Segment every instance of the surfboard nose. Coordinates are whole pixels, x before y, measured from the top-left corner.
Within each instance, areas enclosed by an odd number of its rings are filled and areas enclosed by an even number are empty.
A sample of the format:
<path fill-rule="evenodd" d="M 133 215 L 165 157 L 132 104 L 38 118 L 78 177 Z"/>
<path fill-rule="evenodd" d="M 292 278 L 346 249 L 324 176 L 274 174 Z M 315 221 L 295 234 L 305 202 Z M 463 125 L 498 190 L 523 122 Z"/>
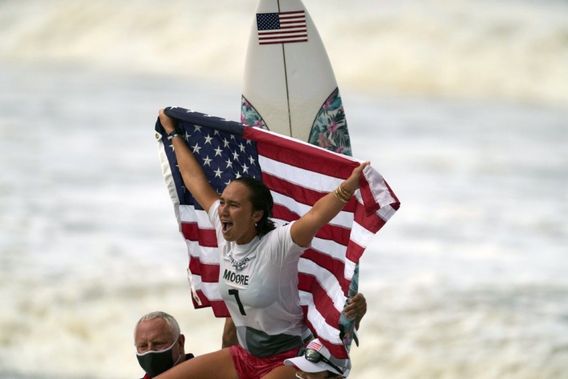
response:
<path fill-rule="evenodd" d="M 244 82 L 241 105 L 241 120 L 247 125 L 263 127 L 278 133 L 294 137 L 337 152 L 350 154 L 351 149 L 345 114 L 334 73 L 328 55 L 315 25 L 308 11 L 300 0 L 275 1 L 271 0 L 260 0 L 257 7 L 256 16 L 251 29 L 245 63 Z"/>

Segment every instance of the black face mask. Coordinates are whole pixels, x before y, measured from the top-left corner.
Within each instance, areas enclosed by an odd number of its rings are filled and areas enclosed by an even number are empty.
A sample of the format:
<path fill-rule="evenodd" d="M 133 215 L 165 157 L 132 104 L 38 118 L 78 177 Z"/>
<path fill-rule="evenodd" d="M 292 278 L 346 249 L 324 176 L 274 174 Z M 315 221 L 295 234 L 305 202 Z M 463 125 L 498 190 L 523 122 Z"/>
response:
<path fill-rule="evenodd" d="M 142 354 L 137 354 L 137 358 L 140 365 L 146 373 L 152 377 L 156 377 L 167 370 L 173 367 L 179 360 L 179 359 L 174 363 L 172 355 L 172 350 L 177 341 L 177 339 L 169 348 L 159 351 L 149 351 Z"/>

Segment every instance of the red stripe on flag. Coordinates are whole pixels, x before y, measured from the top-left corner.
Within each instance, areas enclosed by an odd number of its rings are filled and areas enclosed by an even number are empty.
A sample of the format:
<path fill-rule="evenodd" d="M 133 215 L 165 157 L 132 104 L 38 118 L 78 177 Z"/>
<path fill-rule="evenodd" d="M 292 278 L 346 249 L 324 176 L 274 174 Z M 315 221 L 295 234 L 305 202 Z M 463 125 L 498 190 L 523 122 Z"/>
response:
<path fill-rule="evenodd" d="M 303 10 L 301 11 L 291 11 L 279 12 L 279 16 L 282 17 L 289 17 L 294 16 L 294 15 L 303 17 L 305 12 Z"/>
<path fill-rule="evenodd" d="M 283 220 L 287 222 L 290 222 L 299 219 L 299 215 L 291 211 L 286 207 L 282 206 L 278 204 L 274 204 L 272 214 L 274 218 Z"/>
<path fill-rule="evenodd" d="M 335 225 L 326 224 L 317 232 L 316 237 L 323 239 L 329 240 L 333 240 L 338 243 L 347 246 L 350 236 L 350 229 Z M 300 218 L 297 214 L 290 210 L 286 207 L 278 204 L 274 204 L 272 213 L 274 218 L 283 220 L 289 222 L 296 220 Z"/>
<path fill-rule="evenodd" d="M 284 195 L 294 199 L 294 201 L 311 206 L 323 196 L 327 194 L 309 189 L 263 172 L 262 177 L 263 182 L 273 191 Z M 327 224 L 320 229 L 316 236 L 323 239 L 333 240 L 345 246 L 348 244 L 350 236 L 350 228 L 346 228 L 341 226 Z M 273 211 L 273 217 L 290 222 L 299 218 L 300 216 L 285 206 L 280 204 L 274 204 Z M 344 209 L 346 211 L 355 210 L 357 203 L 353 197 Z"/>
<path fill-rule="evenodd" d="M 204 264 L 197 258 L 190 255 L 189 268 L 192 274 L 201 276 L 201 282 L 214 283 L 218 282 L 219 277 L 220 267 L 218 264 Z"/>
<path fill-rule="evenodd" d="M 339 345 L 335 344 L 320 336 L 319 338 L 322 343 L 328 348 L 331 354 L 335 357 L 339 359 L 349 359 L 349 355 L 348 355 L 344 345 L 342 344 Z"/>
<path fill-rule="evenodd" d="M 278 40 L 263 42 L 259 42 L 260 45 L 276 44 L 285 43 L 293 43 L 306 42 L 309 40 L 305 39 L 300 39 L 298 40 Z"/>
<path fill-rule="evenodd" d="M 289 15 L 298 14 L 303 15 L 305 12 L 302 10 L 298 11 L 289 11 L 279 12 L 279 15 Z"/>
<path fill-rule="evenodd" d="M 368 213 L 374 213 L 380 208 L 380 204 L 376 200 L 373 195 L 370 189 L 369 184 L 363 177 L 361 177 L 360 184 L 360 191 L 365 207 L 365 208 Z"/>
<path fill-rule="evenodd" d="M 313 190 L 277 177 L 264 172 L 262 174 L 262 180 L 265 185 L 268 186 L 271 191 L 279 193 L 292 198 L 296 201 L 308 205 L 312 205 L 319 199 L 327 194 L 327 192 L 321 192 Z"/>
<path fill-rule="evenodd" d="M 265 37 L 263 36 L 279 35 L 285 37 L 283 36 L 298 34 L 303 33 L 302 36 L 307 36 L 307 34 L 304 34 L 308 31 L 304 28 L 300 29 L 296 27 L 284 27 L 281 29 L 291 29 L 289 30 L 278 31 L 270 32 L 259 32 L 259 36 L 260 34 L 264 39 Z"/>
<path fill-rule="evenodd" d="M 217 241 L 215 231 L 211 229 L 200 229 L 197 223 L 193 222 L 190 223 L 186 222 L 181 222 L 181 230 L 184 238 L 191 241 L 195 241 L 199 242 L 199 245 L 206 247 L 217 247 Z"/>
<path fill-rule="evenodd" d="M 211 304 L 209 300 L 205 294 L 200 290 L 198 290 L 191 294 L 195 295 L 199 298 L 200 302 L 201 303 L 197 302 L 193 295 L 192 298 L 191 296 L 195 308 L 203 308 L 211 306 Z"/>
<path fill-rule="evenodd" d="M 216 317 L 230 317 L 230 314 L 223 300 L 213 300 L 215 301 L 210 301 L 211 306 Z"/>
<path fill-rule="evenodd" d="M 361 257 L 365 250 L 366 249 L 362 247 L 356 243 L 354 241 L 350 240 L 347 247 L 346 254 L 346 258 L 355 263 L 358 263 Z"/>
<path fill-rule="evenodd" d="M 264 37 L 264 36 L 259 39 L 262 41 L 279 40 L 283 39 L 294 38 L 304 38 L 307 36 L 304 34 L 301 34 L 297 35 L 289 35 L 291 36 L 283 35 L 267 37 Z"/>
<path fill-rule="evenodd" d="M 325 269 L 331 273 L 335 277 L 342 289 L 344 294 L 347 295 L 350 282 L 344 277 L 345 266 L 344 262 L 333 257 L 329 255 L 312 248 L 308 249 L 302 254 L 302 258 L 309 259 L 317 265 Z"/>
<path fill-rule="evenodd" d="M 262 180 L 271 191 L 285 195 L 292 198 L 296 201 L 311 206 L 319 199 L 327 194 L 329 192 L 321 192 L 313 190 L 277 177 L 264 172 L 262 174 Z M 343 211 L 353 213 L 357 207 L 357 202 L 354 197 L 344 206 Z"/>
<path fill-rule="evenodd" d="M 298 142 L 291 139 L 279 137 L 265 131 L 255 128 L 250 127 L 243 130 L 243 137 L 257 142 L 257 150 L 258 154 L 280 162 L 311 171 L 337 178 L 345 178 L 349 177 L 353 169 L 360 164 L 357 162 L 339 155 L 332 154 L 328 151 L 314 146 Z M 304 157 L 310 156 L 309 161 Z"/>
<path fill-rule="evenodd" d="M 362 205 L 356 209 L 355 213 L 355 217 L 354 219 L 358 224 L 362 226 L 370 232 L 375 233 L 383 227 L 386 221 L 382 219 L 375 213 L 368 213 L 366 209 Z"/>
<path fill-rule="evenodd" d="M 313 295 L 314 303 L 320 314 L 324 316 L 327 323 L 337 328 L 339 322 L 340 312 L 335 307 L 331 299 L 328 295 L 325 289 L 321 286 L 316 277 L 310 274 L 300 272 L 298 275 L 299 279 L 298 288 L 303 291 L 309 292 Z"/>
<path fill-rule="evenodd" d="M 350 235 L 351 231 L 350 229 L 335 225 L 326 224 L 317 232 L 316 237 L 323 239 L 335 241 L 335 242 L 345 246 L 347 246 L 350 239 Z"/>
<path fill-rule="evenodd" d="M 196 294 L 199 298 L 201 302 L 201 306 L 195 299 L 192 295 L 192 300 L 195 308 L 198 309 L 198 308 L 211 307 L 216 317 L 230 317 L 228 310 L 223 300 L 209 300 L 206 296 L 201 290 L 196 290 Z"/>

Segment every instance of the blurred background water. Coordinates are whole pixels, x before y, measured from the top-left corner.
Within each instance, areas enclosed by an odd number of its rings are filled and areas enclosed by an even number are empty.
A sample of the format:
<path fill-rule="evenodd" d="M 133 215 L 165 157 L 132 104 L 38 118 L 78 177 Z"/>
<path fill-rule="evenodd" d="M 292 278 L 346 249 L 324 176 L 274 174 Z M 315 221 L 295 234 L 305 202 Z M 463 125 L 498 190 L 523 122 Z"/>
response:
<path fill-rule="evenodd" d="M 328 49 L 343 96 L 356 158 L 368 159 L 389 181 L 403 202 L 402 208 L 375 239 L 362 260 L 360 288 L 368 299 L 368 312 L 360 330 L 361 346 L 353 350 L 352 378 L 568 378 L 568 190 L 568 1 L 515 0 L 359 0 L 348 3 L 332 0 L 304 0 Z M 240 89 L 246 46 L 256 4 L 254 0 L 204 2 L 164 0 L 97 1 L 71 0 L 4 0 L 0 2 L 0 350 L 0 378 L 134 378 L 142 376 L 134 355 L 132 330 L 140 314 L 161 308 L 177 317 L 187 337 L 187 350 L 199 354 L 219 348 L 222 325 L 208 310 L 194 311 L 190 303 L 186 274 L 186 252 L 160 172 L 153 128 L 158 108 L 172 104 L 236 120 L 240 119 Z"/>

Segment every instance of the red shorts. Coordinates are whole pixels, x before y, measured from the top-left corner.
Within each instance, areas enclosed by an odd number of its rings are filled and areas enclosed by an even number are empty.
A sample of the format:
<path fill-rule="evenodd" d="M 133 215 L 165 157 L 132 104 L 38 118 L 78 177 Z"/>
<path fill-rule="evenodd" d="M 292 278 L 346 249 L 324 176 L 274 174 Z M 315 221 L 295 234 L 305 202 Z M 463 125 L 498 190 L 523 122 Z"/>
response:
<path fill-rule="evenodd" d="M 296 357 L 299 351 L 299 347 L 279 354 L 266 357 L 257 357 L 251 354 L 246 350 L 237 344 L 230 347 L 230 351 L 234 365 L 240 379 L 259 379 L 270 372 L 277 367 L 282 366 L 285 359 Z"/>

